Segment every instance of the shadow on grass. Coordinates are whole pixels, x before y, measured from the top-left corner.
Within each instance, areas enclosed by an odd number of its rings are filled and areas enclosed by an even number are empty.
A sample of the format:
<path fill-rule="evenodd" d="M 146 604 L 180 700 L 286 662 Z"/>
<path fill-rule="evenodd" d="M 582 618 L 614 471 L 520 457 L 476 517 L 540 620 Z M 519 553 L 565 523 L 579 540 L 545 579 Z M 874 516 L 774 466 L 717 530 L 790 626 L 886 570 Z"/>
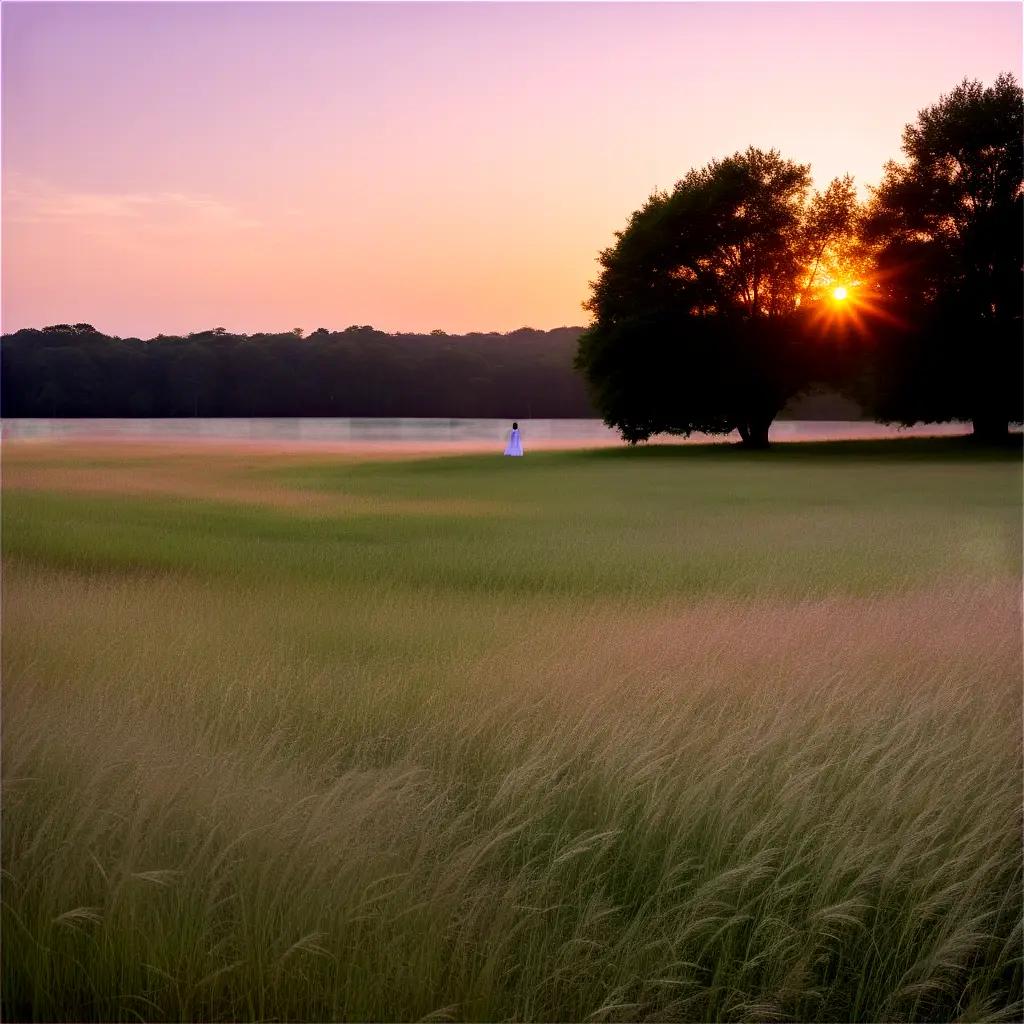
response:
<path fill-rule="evenodd" d="M 808 459 L 838 459 L 851 458 L 890 461 L 922 460 L 1020 462 L 1024 446 L 1021 433 L 1014 433 L 1004 446 L 988 446 L 977 443 L 970 436 L 925 438 L 914 437 L 872 440 L 843 440 L 776 442 L 766 450 L 747 449 L 738 443 L 729 442 L 705 444 L 650 443 L 612 448 L 589 449 L 577 452 L 549 453 L 570 459 L 576 457 L 590 460 L 659 459 L 704 460 L 722 460 L 751 459 L 760 462 L 787 462 Z"/>
<path fill-rule="evenodd" d="M 405 460 L 368 461 L 344 466 L 344 482 L 370 477 L 474 476 L 483 472 L 500 472 L 514 478 L 517 472 L 604 464 L 642 464 L 658 461 L 675 461 L 700 464 L 719 463 L 723 465 L 789 465 L 807 462 L 838 464 L 847 461 L 886 463 L 959 463 L 963 464 L 1020 463 L 1024 447 L 1021 433 L 1013 433 L 1005 446 L 987 446 L 976 443 L 970 436 L 925 438 L 917 437 L 871 440 L 845 440 L 777 442 L 766 450 L 750 450 L 735 442 L 687 444 L 657 443 L 591 448 L 528 450 L 525 459 L 505 459 L 499 454 L 447 453 Z M 295 467 L 274 470 L 270 475 L 322 489 L 325 476 L 332 476 L 322 462 L 302 473 Z"/>

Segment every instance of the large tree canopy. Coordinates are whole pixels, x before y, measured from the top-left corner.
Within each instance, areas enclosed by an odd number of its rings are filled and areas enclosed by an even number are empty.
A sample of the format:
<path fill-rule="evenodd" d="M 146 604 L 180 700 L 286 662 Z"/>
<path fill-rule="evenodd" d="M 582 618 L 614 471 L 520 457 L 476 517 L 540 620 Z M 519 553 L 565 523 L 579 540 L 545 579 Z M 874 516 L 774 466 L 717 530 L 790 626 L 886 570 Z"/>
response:
<path fill-rule="evenodd" d="M 1009 420 L 1021 420 L 1021 313 L 1024 300 L 1024 237 L 1022 233 L 1024 114 L 1021 86 L 1007 73 L 987 88 L 977 81 L 966 81 L 920 114 L 903 132 L 904 162 L 890 162 L 872 200 L 865 223 L 865 235 L 877 248 L 878 288 L 903 329 L 889 332 L 879 343 L 875 379 L 875 408 L 880 417 L 904 422 L 973 419 L 976 434 L 985 440 L 1005 436 Z"/>
<path fill-rule="evenodd" d="M 688 173 L 671 192 L 654 193 L 617 236 L 616 244 L 600 254 L 601 273 L 587 306 L 595 320 L 581 340 L 577 363 L 587 376 L 596 404 L 606 421 L 630 441 L 645 440 L 654 434 L 725 433 L 737 428 L 746 445 L 765 446 L 770 424 L 788 399 L 808 385 L 814 373 L 799 327 L 801 305 L 814 298 L 853 223 L 856 205 L 851 179 L 835 180 L 824 193 L 810 195 L 810 168 L 782 158 L 778 152 L 750 149 Z"/>

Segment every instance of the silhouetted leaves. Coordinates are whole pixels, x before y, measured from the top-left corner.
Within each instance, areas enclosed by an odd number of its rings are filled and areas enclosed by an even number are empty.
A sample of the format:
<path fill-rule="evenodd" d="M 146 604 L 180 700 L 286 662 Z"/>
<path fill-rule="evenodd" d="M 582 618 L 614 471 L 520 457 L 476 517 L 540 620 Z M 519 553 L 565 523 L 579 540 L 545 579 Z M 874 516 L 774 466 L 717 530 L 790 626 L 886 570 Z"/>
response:
<path fill-rule="evenodd" d="M 904 422 L 971 419 L 983 440 L 1005 436 L 1008 421 L 1022 419 L 1022 305 L 1024 301 L 1024 166 L 1024 103 L 1021 88 L 1012 75 L 1003 74 L 990 87 L 968 80 L 920 114 L 903 132 L 904 163 L 889 162 L 881 185 L 874 192 L 864 235 L 877 246 L 878 277 L 884 298 L 905 328 L 887 332 L 877 350 L 872 401 L 879 417 Z"/>
<path fill-rule="evenodd" d="M 737 428 L 747 445 L 765 446 L 769 426 L 788 399 L 809 385 L 822 370 L 820 357 L 803 342 L 802 300 L 812 294 L 825 268 L 833 266 L 854 223 L 856 206 L 851 179 L 836 180 L 820 195 L 810 196 L 810 168 L 782 158 L 778 153 L 751 149 L 689 172 L 670 193 L 654 193 L 617 236 L 617 243 L 599 256 L 602 270 L 588 305 L 596 321 L 582 338 L 576 364 L 586 375 L 599 411 L 629 441 L 643 440 L 655 434 L 726 433 Z"/>

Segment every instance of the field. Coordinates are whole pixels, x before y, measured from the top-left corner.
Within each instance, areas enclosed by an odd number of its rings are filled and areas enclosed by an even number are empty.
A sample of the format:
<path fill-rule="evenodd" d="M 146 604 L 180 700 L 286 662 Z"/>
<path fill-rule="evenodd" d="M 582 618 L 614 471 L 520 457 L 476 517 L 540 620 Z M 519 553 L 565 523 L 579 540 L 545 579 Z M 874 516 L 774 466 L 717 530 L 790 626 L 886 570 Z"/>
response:
<path fill-rule="evenodd" d="M 435 458 L 73 442 L 5 444 L 3 475 L 3 1018 L 51 1020 L 1017 1020 L 1021 1018 L 1021 474 L 1019 454 L 981 456 L 952 441 L 791 445 L 755 456 L 722 446 L 533 453 L 521 461 L 480 454 Z"/>

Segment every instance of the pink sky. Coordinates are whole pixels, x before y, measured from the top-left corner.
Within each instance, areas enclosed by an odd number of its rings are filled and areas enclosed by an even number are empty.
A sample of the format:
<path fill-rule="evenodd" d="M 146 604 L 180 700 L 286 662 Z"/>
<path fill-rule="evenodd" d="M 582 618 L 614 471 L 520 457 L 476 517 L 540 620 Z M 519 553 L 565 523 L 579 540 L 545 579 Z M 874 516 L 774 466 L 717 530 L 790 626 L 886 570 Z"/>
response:
<path fill-rule="evenodd" d="M 884 160 L 898 155 L 902 126 L 966 76 L 990 82 L 1001 70 L 1021 76 L 1022 6 L 1010 3 L 824 4 L 25 4 L 3 5 L 3 328 L 86 321 L 110 333 L 146 336 L 221 327 L 246 331 L 372 324 L 384 330 L 498 330 L 580 324 L 597 253 L 653 189 L 671 187 L 689 168 L 754 144 L 811 164 L 818 183 L 850 171 L 861 186 L 877 182 Z"/>

